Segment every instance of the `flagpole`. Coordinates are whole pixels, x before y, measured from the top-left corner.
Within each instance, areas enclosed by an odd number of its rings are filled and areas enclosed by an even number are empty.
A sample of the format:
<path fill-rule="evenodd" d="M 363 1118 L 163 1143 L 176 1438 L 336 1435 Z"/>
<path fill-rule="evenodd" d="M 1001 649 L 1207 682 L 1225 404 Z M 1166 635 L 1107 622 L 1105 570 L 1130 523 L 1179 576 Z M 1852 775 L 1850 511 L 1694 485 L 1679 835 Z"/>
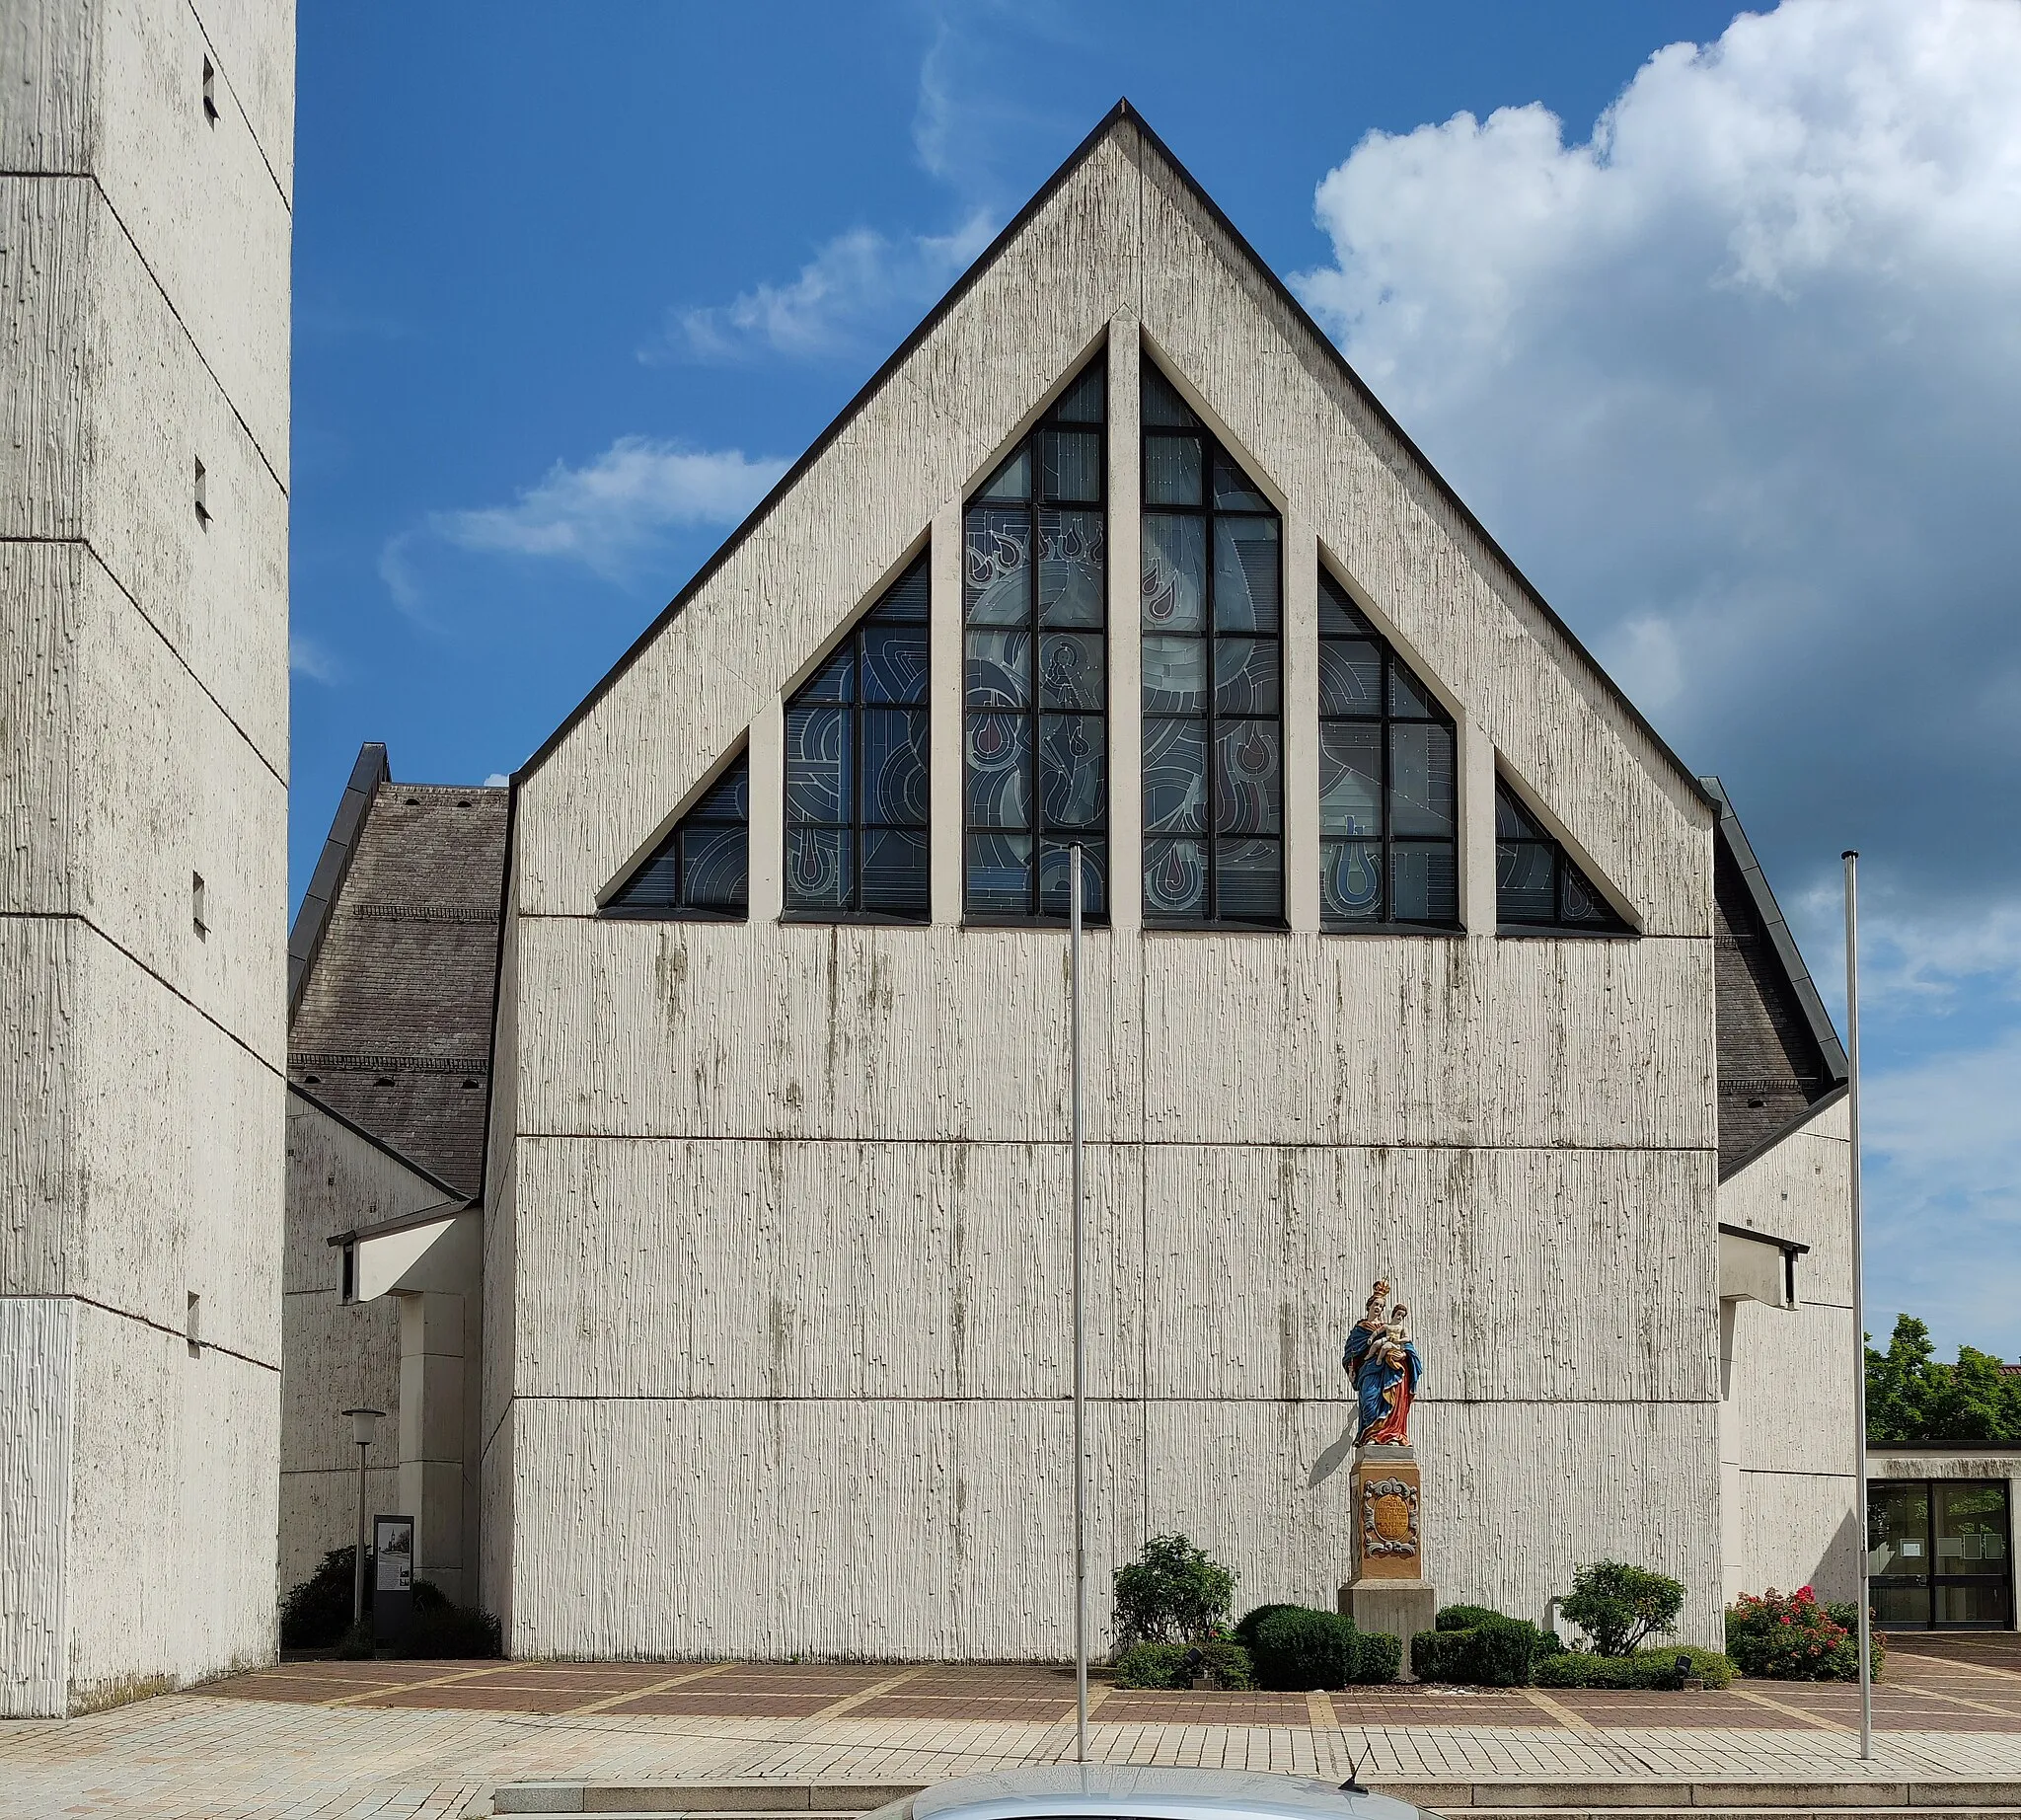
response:
<path fill-rule="evenodd" d="M 1088 1661 L 1086 1627 L 1085 1473 L 1085 1409 L 1084 1256 L 1085 1239 L 1083 1019 L 1082 1015 L 1083 849 L 1078 843 L 1070 848 L 1070 944 L 1073 1249 L 1073 1418 L 1076 1607 L 1077 1762 L 1087 1762 Z"/>
<path fill-rule="evenodd" d="M 1866 1334 L 1863 1306 L 1859 1026 L 1857 976 L 1857 851 L 1843 852 L 1848 1085 L 1850 1248 L 1852 1328 L 1855 1356 L 1854 1395 L 1858 1644 L 1861 1710 L 1861 1761 L 1872 1760 L 1872 1684 L 1865 1375 L 1866 1371 Z"/>

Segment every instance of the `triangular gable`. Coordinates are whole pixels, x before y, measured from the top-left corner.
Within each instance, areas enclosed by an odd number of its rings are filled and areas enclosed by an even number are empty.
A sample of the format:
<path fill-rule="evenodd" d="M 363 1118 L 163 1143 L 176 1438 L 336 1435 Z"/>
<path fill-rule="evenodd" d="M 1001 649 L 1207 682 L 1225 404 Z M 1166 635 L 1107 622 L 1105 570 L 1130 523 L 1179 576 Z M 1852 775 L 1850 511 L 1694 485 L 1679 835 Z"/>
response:
<path fill-rule="evenodd" d="M 589 777 L 632 773 L 639 814 L 656 821 L 779 693 L 936 516 L 978 485 L 1046 390 L 1066 377 L 1118 320 L 1136 323 L 1148 356 L 1188 380 L 1308 531 L 1315 532 L 1495 743 L 1513 752 L 1635 899 L 1673 904 L 1669 933 L 1706 933 L 1701 840 L 1711 801 L 1416 449 L 1294 299 L 1128 105 L 1120 103 L 522 771 L 522 833 L 543 861 L 524 875 L 525 906 L 581 909 L 648 830 L 636 821 L 601 827 L 577 812 Z M 567 778 L 548 778 L 565 750 Z M 1528 662 L 1509 660 L 1527 634 Z"/>
<path fill-rule="evenodd" d="M 1731 802 L 1717 777 L 1700 780 L 1721 805 L 1715 848 L 1715 961 L 1718 1060 L 1718 1127 L 1721 1180 L 1727 1179 L 1798 1129 L 1843 1094 L 1849 1074 L 1845 1052 Z"/>

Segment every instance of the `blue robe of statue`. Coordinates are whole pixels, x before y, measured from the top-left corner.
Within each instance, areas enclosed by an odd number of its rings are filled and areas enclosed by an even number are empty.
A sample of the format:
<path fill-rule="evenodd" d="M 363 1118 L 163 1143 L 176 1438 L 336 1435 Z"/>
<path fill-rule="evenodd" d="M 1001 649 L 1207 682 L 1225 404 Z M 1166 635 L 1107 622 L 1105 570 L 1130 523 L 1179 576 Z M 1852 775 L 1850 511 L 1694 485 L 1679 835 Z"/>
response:
<path fill-rule="evenodd" d="M 1423 1366 L 1412 1342 L 1404 1341 L 1402 1366 L 1392 1366 L 1387 1359 L 1388 1338 L 1386 1330 L 1358 1324 L 1348 1330 L 1341 1363 L 1356 1383 L 1360 1418 L 1356 1445 L 1378 1442 L 1407 1442 L 1407 1422 L 1410 1401 L 1415 1397 Z"/>

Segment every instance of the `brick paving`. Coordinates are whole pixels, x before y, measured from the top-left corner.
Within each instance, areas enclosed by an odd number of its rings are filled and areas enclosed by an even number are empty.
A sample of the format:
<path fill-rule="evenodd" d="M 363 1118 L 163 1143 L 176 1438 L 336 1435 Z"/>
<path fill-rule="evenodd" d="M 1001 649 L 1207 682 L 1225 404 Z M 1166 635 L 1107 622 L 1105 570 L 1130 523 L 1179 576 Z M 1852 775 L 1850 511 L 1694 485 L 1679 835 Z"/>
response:
<path fill-rule="evenodd" d="M 1071 1755 L 1074 1742 L 1072 1672 L 1042 1665 L 295 1662 L 76 1720 L 0 1722 L 0 1817 L 127 1816 L 135 1820 L 452 1820 L 496 1781 L 788 1779 L 912 1782 Z M 1318 1696 L 1164 1694 L 1094 1688 L 1092 1753 L 1101 1760 L 1259 1769 L 1341 1778 L 1352 1763 L 1392 1788 L 1454 1781 L 2021 1779 L 2021 1636 L 1893 1638 L 1888 1677 L 1876 1691 L 1877 1761 L 1858 1764 L 1856 1689 L 1748 1680 L 1723 1693 L 1623 1694 L 1583 1691 L 1365 1688 Z"/>

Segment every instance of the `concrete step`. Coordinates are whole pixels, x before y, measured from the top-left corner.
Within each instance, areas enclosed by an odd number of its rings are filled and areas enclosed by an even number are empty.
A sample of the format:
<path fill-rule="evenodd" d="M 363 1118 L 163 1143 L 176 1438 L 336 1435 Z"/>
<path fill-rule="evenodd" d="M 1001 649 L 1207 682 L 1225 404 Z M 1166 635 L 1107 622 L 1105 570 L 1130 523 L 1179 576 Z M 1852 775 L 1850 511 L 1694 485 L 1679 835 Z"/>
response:
<path fill-rule="evenodd" d="M 1457 1820 L 2021 1820 L 2021 1782 L 1403 1782 L 1371 1779 L 1371 1787 Z M 465 1811 L 471 1815 L 597 1814 L 608 1819 L 750 1820 L 755 1815 L 791 1815 L 793 1820 L 851 1820 L 924 1787 L 918 1783 L 767 1782 L 603 1783 L 536 1782 L 500 1784 Z"/>
<path fill-rule="evenodd" d="M 533 1782 L 498 1784 L 491 1792 L 489 1805 L 467 1810 L 474 1814 L 570 1814 L 683 1816 L 685 1820 L 745 1820 L 753 1814 L 790 1814 L 797 1820 L 850 1820 L 922 1789 L 922 1783 L 801 1782 L 775 1780 L 694 1783 L 632 1783 Z"/>

